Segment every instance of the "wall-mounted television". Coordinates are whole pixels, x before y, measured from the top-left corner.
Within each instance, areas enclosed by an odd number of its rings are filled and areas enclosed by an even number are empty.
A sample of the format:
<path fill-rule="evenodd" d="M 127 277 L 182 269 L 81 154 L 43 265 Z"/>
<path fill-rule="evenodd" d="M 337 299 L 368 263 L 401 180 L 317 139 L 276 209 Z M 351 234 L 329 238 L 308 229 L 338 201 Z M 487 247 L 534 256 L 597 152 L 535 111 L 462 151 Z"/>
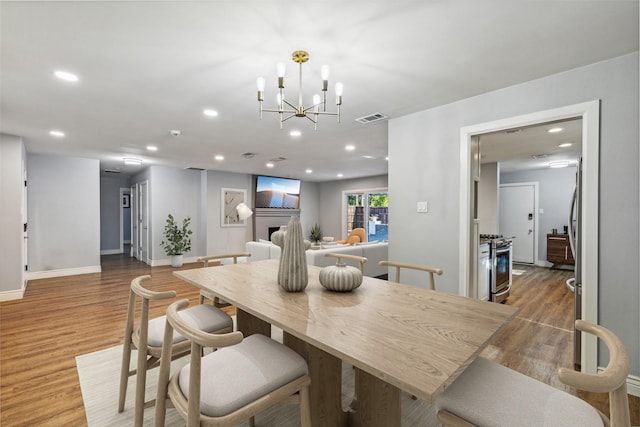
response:
<path fill-rule="evenodd" d="M 259 208 L 299 209 L 300 185 L 300 181 L 295 179 L 291 179 L 258 175 L 256 179 L 255 208 Z"/>

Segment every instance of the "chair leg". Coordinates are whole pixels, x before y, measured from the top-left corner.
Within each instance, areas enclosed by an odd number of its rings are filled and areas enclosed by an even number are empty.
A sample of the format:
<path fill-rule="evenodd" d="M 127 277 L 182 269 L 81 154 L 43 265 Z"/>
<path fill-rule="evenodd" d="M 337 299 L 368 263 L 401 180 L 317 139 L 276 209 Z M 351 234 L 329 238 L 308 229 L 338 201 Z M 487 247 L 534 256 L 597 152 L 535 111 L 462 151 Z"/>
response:
<path fill-rule="evenodd" d="M 146 380 L 146 375 L 147 371 L 146 367 L 147 363 L 147 356 L 146 351 L 139 349 L 138 352 L 136 380 L 135 418 L 135 427 L 142 427 L 144 415 Z"/>
<path fill-rule="evenodd" d="M 310 397 L 309 386 L 304 386 L 300 391 L 300 399 L 299 403 L 300 407 L 301 423 L 301 427 L 311 427 L 312 425 L 311 421 L 310 402 Z"/>
<path fill-rule="evenodd" d="M 249 427 L 255 427 L 255 417 L 251 417 L 249 420 Z"/>
<path fill-rule="evenodd" d="M 118 411 L 120 413 L 124 411 L 126 396 L 128 380 L 129 376 L 131 351 L 132 343 L 130 337 L 125 337 L 125 342 L 123 348 L 120 381 Z"/>

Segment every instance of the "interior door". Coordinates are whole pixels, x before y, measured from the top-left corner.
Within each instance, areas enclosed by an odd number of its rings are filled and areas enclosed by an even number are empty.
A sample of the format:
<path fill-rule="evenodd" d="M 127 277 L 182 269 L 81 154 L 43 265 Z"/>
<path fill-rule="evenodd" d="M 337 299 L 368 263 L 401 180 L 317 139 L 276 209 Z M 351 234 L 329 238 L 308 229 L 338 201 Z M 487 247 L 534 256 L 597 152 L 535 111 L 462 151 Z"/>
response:
<path fill-rule="evenodd" d="M 535 201 L 535 184 L 531 183 L 524 183 L 522 184 L 506 184 L 500 186 L 499 201 L 499 230 L 501 234 L 507 237 L 513 237 L 513 262 L 534 264 L 535 260 L 535 232 L 536 228 Z"/>
<path fill-rule="evenodd" d="M 148 263 L 149 235 L 148 212 L 148 181 L 139 184 L 139 204 L 138 208 L 139 214 L 138 226 L 139 234 L 139 260 Z"/>

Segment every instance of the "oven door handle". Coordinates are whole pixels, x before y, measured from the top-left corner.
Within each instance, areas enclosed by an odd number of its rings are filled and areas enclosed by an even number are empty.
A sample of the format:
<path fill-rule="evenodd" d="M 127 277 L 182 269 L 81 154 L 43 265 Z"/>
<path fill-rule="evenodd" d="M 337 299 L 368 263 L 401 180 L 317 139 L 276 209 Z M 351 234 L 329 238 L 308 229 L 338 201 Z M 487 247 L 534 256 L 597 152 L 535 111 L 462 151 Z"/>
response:
<path fill-rule="evenodd" d="M 497 248 L 496 249 L 496 254 L 503 254 L 509 252 L 511 248 L 511 245 L 507 246 L 505 246 Z"/>
<path fill-rule="evenodd" d="M 503 291 L 502 291 L 499 293 L 493 294 L 496 296 L 494 297 L 499 297 L 508 293 L 509 293 L 512 285 L 510 283 L 509 286 Z"/>

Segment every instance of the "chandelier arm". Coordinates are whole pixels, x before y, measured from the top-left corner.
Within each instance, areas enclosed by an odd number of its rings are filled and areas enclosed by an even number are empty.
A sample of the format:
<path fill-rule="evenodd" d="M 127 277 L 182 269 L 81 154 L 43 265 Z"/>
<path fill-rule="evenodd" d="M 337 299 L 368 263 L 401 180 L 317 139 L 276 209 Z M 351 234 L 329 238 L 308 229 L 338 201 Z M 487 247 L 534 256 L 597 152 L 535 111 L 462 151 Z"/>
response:
<path fill-rule="evenodd" d="M 269 109 L 262 109 L 263 112 L 268 112 L 285 113 L 294 113 L 296 112 L 291 110 L 287 110 Z"/>
<path fill-rule="evenodd" d="M 283 99 L 284 104 L 285 103 L 293 109 L 295 110 L 296 108 L 296 106 L 292 104 L 285 99 Z"/>
<path fill-rule="evenodd" d="M 290 114 L 290 115 L 282 119 L 281 118 L 281 123 L 282 123 L 293 117 L 297 117 L 296 116 L 295 114 Z"/>

